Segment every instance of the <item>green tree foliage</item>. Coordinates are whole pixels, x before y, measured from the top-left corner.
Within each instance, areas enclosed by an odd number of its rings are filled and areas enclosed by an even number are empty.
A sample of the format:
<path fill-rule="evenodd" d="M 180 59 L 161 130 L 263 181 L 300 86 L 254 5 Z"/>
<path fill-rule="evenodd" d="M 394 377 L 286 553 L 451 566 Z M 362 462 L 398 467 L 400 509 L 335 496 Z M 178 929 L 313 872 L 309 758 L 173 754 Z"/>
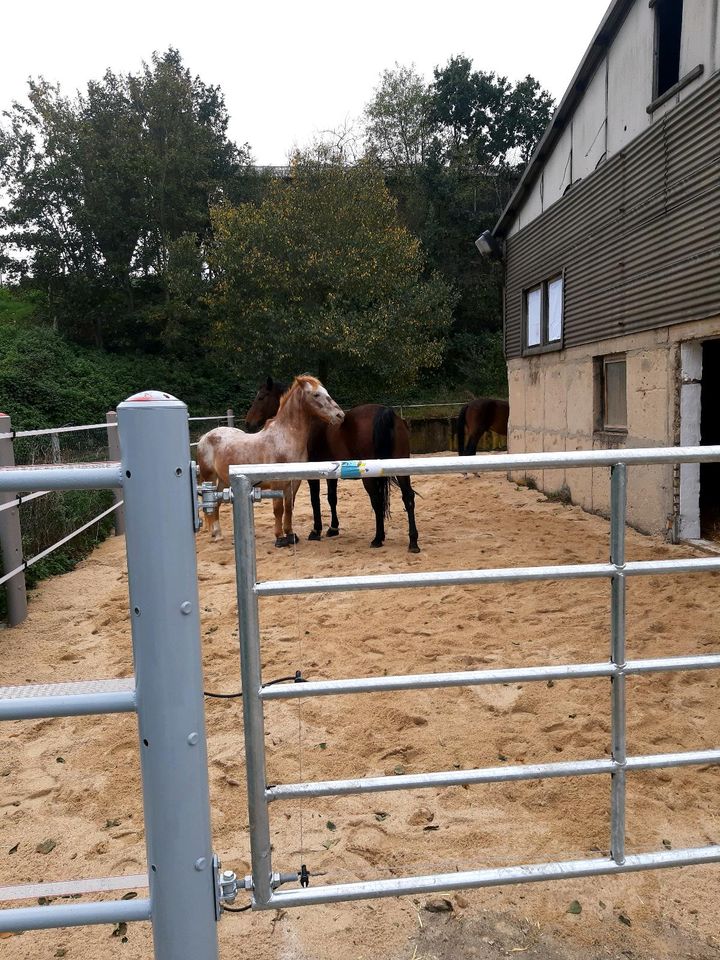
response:
<path fill-rule="evenodd" d="M 477 358 L 480 350 L 489 350 L 488 363 L 481 364 L 489 392 L 501 392 L 496 378 L 497 336 L 502 324 L 502 270 L 498 263 L 479 258 L 473 242 L 482 230 L 492 226 L 509 198 L 525 164 L 551 117 L 551 96 L 530 76 L 515 84 L 492 73 L 474 70 L 470 59 L 458 55 L 434 71 L 434 80 L 426 85 L 412 68 L 397 67 L 385 72 L 365 113 L 367 151 L 383 169 L 389 190 L 398 200 L 401 216 L 411 231 L 420 238 L 429 262 L 459 293 L 443 375 L 451 380 L 456 378 L 478 390 L 482 383 L 468 374 L 467 357 Z"/>
<path fill-rule="evenodd" d="M 334 160 L 327 162 L 297 156 L 289 182 L 274 181 L 260 205 L 219 206 L 214 213 L 215 240 L 208 257 L 217 282 L 212 309 L 215 337 L 225 356 L 232 356 L 240 369 L 247 359 L 262 360 L 263 372 L 314 370 L 334 388 L 340 383 L 345 393 L 368 394 L 371 387 L 388 390 L 413 383 L 422 368 L 435 368 L 441 361 L 453 303 L 452 292 L 439 276 L 428 271 L 419 242 L 398 221 L 396 207 L 375 167 L 366 161 L 349 168 Z"/>
<path fill-rule="evenodd" d="M 249 154 L 227 140 L 228 116 L 220 90 L 192 76 L 172 48 L 134 75 L 121 76 L 108 71 L 100 81 L 89 82 L 86 92 L 69 99 L 45 80 L 30 81 L 28 104 L 15 103 L 4 115 L 5 122 L 0 131 L 0 173 L 7 190 L 7 201 L 0 215 L 5 241 L 26 252 L 33 278 L 49 292 L 50 305 L 62 328 L 78 338 L 123 347 L 151 346 L 159 331 L 141 315 L 135 316 L 137 291 L 144 301 L 170 302 L 167 272 L 172 245 L 186 235 L 205 239 L 210 227 L 209 204 L 220 196 L 240 197 Z"/>

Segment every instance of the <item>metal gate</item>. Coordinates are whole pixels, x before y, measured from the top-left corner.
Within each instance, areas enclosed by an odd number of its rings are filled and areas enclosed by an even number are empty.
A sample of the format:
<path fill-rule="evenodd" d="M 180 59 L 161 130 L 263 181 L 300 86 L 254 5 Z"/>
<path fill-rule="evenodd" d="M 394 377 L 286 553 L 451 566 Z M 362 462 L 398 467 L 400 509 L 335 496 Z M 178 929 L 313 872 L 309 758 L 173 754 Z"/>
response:
<path fill-rule="evenodd" d="M 720 668 L 720 654 L 637 660 L 625 660 L 625 606 L 627 578 L 720 570 L 720 557 L 625 562 L 625 535 L 627 470 L 630 466 L 720 460 L 720 446 L 488 456 L 231 467 L 235 540 L 252 874 L 245 881 L 256 909 L 277 909 L 304 905 L 616 873 L 720 861 L 720 845 L 625 855 L 625 784 L 627 771 L 720 763 L 720 749 L 637 756 L 626 755 L 626 677 L 657 672 Z M 608 466 L 611 471 L 610 562 L 566 565 L 335 577 L 256 582 L 254 511 L 262 481 L 300 479 L 357 479 L 365 477 L 588 467 Z M 611 607 L 610 658 L 602 662 L 445 673 L 341 679 L 264 687 L 261 669 L 258 607 L 260 598 L 280 595 L 567 579 L 575 578 L 609 579 Z M 611 776 L 610 856 L 591 859 L 544 863 L 279 890 L 279 886 L 298 874 L 277 872 L 271 860 L 269 805 L 274 801 L 387 791 L 601 774 Z M 267 786 L 265 770 L 264 710 L 272 701 L 323 696 L 598 677 L 610 680 L 611 758 L 317 782 Z"/>

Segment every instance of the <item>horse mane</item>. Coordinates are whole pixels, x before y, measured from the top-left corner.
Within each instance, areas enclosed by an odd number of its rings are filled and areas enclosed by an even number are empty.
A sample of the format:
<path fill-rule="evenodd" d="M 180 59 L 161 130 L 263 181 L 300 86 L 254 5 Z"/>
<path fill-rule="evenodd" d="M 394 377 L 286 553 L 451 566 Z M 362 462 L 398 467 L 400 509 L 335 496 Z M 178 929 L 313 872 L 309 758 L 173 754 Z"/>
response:
<path fill-rule="evenodd" d="M 309 374 L 303 374 L 295 377 L 291 385 L 281 397 L 278 409 L 278 415 L 289 400 L 290 396 L 307 384 L 314 390 L 322 386 L 321 382 L 315 377 Z"/>

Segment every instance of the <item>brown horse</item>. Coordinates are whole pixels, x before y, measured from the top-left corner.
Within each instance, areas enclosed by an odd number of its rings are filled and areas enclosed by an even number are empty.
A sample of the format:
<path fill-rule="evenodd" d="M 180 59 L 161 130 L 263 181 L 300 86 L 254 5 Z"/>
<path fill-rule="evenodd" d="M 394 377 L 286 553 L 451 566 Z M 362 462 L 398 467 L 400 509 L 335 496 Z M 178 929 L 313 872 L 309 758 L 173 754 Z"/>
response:
<path fill-rule="evenodd" d="M 339 426 L 316 421 L 311 429 L 308 445 L 308 461 L 359 459 L 409 458 L 410 454 L 409 431 L 406 423 L 391 408 L 376 404 L 367 404 L 352 408 L 346 412 L 344 421 Z M 415 553 L 420 552 L 414 507 L 415 495 L 409 477 L 387 478 L 363 478 L 376 520 L 376 532 L 370 546 L 382 547 L 385 539 L 385 519 L 389 518 L 391 482 L 400 487 L 405 508 L 408 515 L 409 551 Z M 261 386 L 246 416 L 246 425 L 250 430 L 258 428 L 269 417 L 273 416 L 286 388 L 285 384 L 268 377 L 266 383 Z M 321 540 L 323 526 L 320 501 L 320 480 L 309 480 L 313 517 L 313 529 L 309 535 L 309 540 Z M 326 535 L 330 537 L 339 535 L 339 521 L 337 515 L 337 480 L 327 480 L 327 497 L 331 512 L 331 521 Z"/>
<path fill-rule="evenodd" d="M 319 381 L 311 376 L 297 376 L 282 399 L 274 419 L 268 421 L 258 434 L 250 435 L 238 429 L 227 427 L 218 427 L 203 435 L 198 442 L 197 455 L 201 482 L 211 481 L 223 487 L 228 484 L 230 464 L 299 462 L 307 460 L 308 441 L 313 423 L 318 420 L 328 423 L 342 423 L 344 414 Z M 299 481 L 269 481 L 261 484 L 262 488 L 283 490 L 283 498 L 273 500 L 276 546 L 282 547 L 297 543 L 298 539 L 292 529 L 292 512 Z M 210 531 L 213 539 L 222 539 L 219 522 L 219 503 L 210 518 Z"/>
<path fill-rule="evenodd" d="M 476 398 L 463 406 L 459 414 L 457 424 L 457 432 L 458 452 L 460 456 L 466 455 L 471 456 L 476 454 L 478 443 L 485 432 L 489 430 L 500 436 L 507 437 L 509 413 L 509 401 L 491 398 Z M 468 432 L 468 441 L 466 446 L 465 439 L 465 433 L 466 427 Z"/>

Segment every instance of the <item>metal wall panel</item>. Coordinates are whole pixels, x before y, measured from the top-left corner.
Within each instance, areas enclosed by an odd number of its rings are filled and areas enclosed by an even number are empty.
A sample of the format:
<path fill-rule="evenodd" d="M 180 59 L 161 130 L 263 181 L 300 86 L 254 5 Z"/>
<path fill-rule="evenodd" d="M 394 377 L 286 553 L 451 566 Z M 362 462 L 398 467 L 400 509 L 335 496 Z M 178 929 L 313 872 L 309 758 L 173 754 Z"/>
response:
<path fill-rule="evenodd" d="M 565 347 L 720 314 L 720 74 L 706 83 L 697 94 L 664 117 L 627 148 L 609 160 L 531 224 L 506 240 L 506 347 L 508 358 L 520 356 L 523 290 L 551 276 L 559 269 L 565 269 Z"/>

